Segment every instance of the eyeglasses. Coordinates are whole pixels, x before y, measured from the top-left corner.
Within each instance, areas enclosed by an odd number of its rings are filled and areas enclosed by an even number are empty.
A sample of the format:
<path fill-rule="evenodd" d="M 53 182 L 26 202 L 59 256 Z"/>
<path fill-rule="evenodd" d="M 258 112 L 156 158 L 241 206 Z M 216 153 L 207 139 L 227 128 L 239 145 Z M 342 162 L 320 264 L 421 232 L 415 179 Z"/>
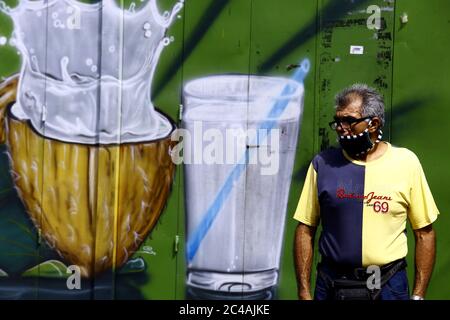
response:
<path fill-rule="evenodd" d="M 329 125 L 331 129 L 335 130 L 339 127 L 346 129 L 347 128 L 353 128 L 354 125 L 361 122 L 371 118 L 370 116 L 361 118 L 356 118 L 348 116 L 348 117 L 339 118 L 335 118 L 335 121 L 330 122 Z"/>

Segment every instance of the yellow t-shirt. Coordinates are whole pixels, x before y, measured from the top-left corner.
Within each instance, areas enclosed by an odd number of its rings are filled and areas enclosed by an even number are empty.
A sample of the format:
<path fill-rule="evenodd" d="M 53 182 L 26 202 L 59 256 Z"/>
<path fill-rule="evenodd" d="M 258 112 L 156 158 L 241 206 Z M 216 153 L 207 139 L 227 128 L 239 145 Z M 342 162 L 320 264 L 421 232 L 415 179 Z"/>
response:
<path fill-rule="evenodd" d="M 439 213 L 428 185 L 421 165 L 415 154 L 408 149 L 395 147 L 388 143 L 388 148 L 383 156 L 373 161 L 363 162 L 352 159 L 341 149 L 328 149 L 317 155 L 310 164 L 305 182 L 294 217 L 296 220 L 311 226 L 317 226 L 321 220 L 322 232 L 319 242 L 319 251 L 325 257 L 337 263 L 355 266 L 382 265 L 407 256 L 406 220 L 410 221 L 413 229 L 423 228 L 436 220 Z"/>

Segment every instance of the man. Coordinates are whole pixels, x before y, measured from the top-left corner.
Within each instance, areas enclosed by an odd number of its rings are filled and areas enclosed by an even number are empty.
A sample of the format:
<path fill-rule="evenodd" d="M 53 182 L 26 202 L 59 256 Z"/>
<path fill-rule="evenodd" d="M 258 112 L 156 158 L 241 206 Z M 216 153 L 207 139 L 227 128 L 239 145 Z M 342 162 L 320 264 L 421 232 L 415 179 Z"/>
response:
<path fill-rule="evenodd" d="M 330 148 L 315 156 L 309 167 L 305 182 L 294 218 L 299 221 L 295 236 L 295 264 L 298 283 L 298 299 L 311 300 L 310 285 L 310 276 L 313 257 L 316 228 L 321 223 L 322 231 L 319 241 L 319 250 L 322 259 L 317 268 L 317 278 L 314 298 L 318 300 L 373 299 L 390 300 L 423 299 L 431 276 L 435 258 L 435 233 L 432 226 L 439 213 L 435 204 L 420 163 L 414 153 L 404 148 L 395 147 L 382 140 L 382 127 L 384 123 L 384 103 L 382 97 L 373 89 L 365 85 L 355 84 L 337 95 L 335 116 L 330 125 L 337 133 L 341 148 Z M 405 257 L 407 252 L 406 220 L 411 222 L 415 237 L 415 280 L 411 298 L 409 294 Z"/>

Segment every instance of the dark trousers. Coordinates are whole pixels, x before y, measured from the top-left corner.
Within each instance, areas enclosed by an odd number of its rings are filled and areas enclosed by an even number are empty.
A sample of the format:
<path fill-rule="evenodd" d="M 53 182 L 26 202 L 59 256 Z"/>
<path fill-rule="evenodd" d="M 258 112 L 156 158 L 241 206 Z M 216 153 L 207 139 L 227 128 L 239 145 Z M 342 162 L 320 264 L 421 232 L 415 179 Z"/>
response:
<path fill-rule="evenodd" d="M 406 270 L 407 269 L 403 268 L 395 273 L 381 288 L 381 292 L 379 298 L 381 300 L 409 300 L 409 288 Z M 317 272 L 316 285 L 314 295 L 314 300 L 334 300 L 334 290 L 329 283 L 320 272 Z M 329 267 L 325 265 L 321 264 L 320 268 L 325 275 L 332 279 L 334 279 L 339 276 Z"/>

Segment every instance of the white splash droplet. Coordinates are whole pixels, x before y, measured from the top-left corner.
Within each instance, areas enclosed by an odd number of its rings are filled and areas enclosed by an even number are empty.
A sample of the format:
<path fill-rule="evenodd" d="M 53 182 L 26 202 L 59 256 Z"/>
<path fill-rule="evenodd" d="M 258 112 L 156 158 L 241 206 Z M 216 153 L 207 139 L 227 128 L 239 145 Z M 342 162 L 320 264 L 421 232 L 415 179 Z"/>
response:
<path fill-rule="evenodd" d="M 15 46 L 16 44 L 16 39 L 12 38 L 9 40 L 9 45 L 11 46 Z"/>
<path fill-rule="evenodd" d="M 127 100 L 139 102 L 133 113 L 151 121 L 134 124 L 136 117 L 124 116 L 124 127 L 130 134 L 124 134 L 124 141 L 141 141 L 165 134 L 168 120 L 162 120 L 147 112 L 148 107 L 140 107 L 151 99 L 146 89 L 151 83 L 151 76 L 159 60 L 159 55 L 163 49 L 161 41 L 177 11 L 173 10 L 166 13 L 167 21 L 162 20 L 163 10 L 159 11 L 156 5 L 144 6 L 149 12 L 139 12 L 142 3 L 154 3 L 159 0 L 131 0 L 128 4 L 129 10 L 138 13 L 133 15 L 125 7 L 121 7 L 115 0 L 97 1 L 89 1 L 89 5 L 84 5 L 85 0 L 57 0 L 45 1 L 20 0 L 13 3 L 20 2 L 20 9 L 13 12 L 16 35 L 0 34 L 0 45 L 14 44 L 12 54 L 20 48 L 20 53 L 24 55 L 22 64 L 25 68 L 25 76 L 34 71 L 40 74 L 38 81 L 46 81 L 48 73 L 61 78 L 57 85 L 50 84 L 53 91 L 49 90 L 46 94 L 50 118 L 49 124 L 55 129 L 44 134 L 67 141 L 92 143 L 92 137 L 101 132 L 109 133 L 100 136 L 100 141 L 108 143 L 121 133 L 112 126 L 114 116 L 107 116 L 99 129 L 91 120 L 92 115 L 89 108 L 96 108 L 94 96 L 97 90 L 93 86 L 100 78 L 106 82 L 108 88 L 102 91 L 102 96 L 114 92 L 116 87 L 123 86 L 124 92 L 132 92 Z M 45 18 L 50 18 L 48 32 L 53 40 L 48 43 L 48 48 L 27 32 L 24 38 L 19 34 L 20 30 L 39 30 Z M 87 34 L 98 34 L 98 13 L 105 13 L 103 23 L 105 34 L 97 35 L 104 41 L 103 54 L 109 54 L 103 65 L 97 65 L 98 42 L 96 37 L 86 37 Z M 136 31 L 139 37 L 126 37 L 123 42 L 114 35 L 122 31 L 116 20 L 125 14 L 127 29 Z M 49 63 L 45 71 L 39 72 L 37 55 L 42 58 L 48 52 L 48 59 L 59 61 L 64 57 L 70 58 L 70 70 L 67 63 L 58 67 L 58 63 Z M 121 58 L 117 54 L 125 48 L 133 53 L 132 58 L 124 60 L 123 73 L 121 68 L 121 79 L 117 79 L 116 60 Z M 71 111 L 74 105 L 83 105 L 78 114 L 67 112 L 62 117 L 63 123 L 53 110 L 57 110 L 59 101 L 68 101 L 64 107 Z M 25 110 L 27 118 L 34 119 L 39 110 Z M 132 81 L 127 81 L 133 77 L 144 83 L 141 89 L 134 86 Z M 72 25 L 76 26 L 81 21 L 82 31 L 71 32 Z M 112 110 L 118 102 L 112 101 L 111 105 L 105 106 L 104 111 Z M 3 4 L 4 0 L 0 0 L 0 15 L 5 12 Z M 79 94 L 82 99 L 73 102 L 71 97 Z M 63 92 L 70 92 L 66 99 Z M 90 89 L 81 90 L 85 86 Z M 168 44 L 168 39 L 163 42 Z"/>
<path fill-rule="evenodd" d="M 36 72 L 40 73 L 40 70 L 38 60 L 36 56 L 34 55 L 32 56 L 31 57 L 31 62 L 32 66 Z"/>
<path fill-rule="evenodd" d="M 174 40 L 174 36 L 170 36 L 169 40 L 170 38 L 170 42 L 173 42 Z"/>
<path fill-rule="evenodd" d="M 1 1 L 0 2 L 0 12 L 5 12 L 3 13 L 9 14 L 11 12 L 11 8 L 8 7 L 5 2 Z"/>
<path fill-rule="evenodd" d="M 64 82 L 72 83 L 73 85 L 73 82 L 70 76 L 68 69 L 68 65 L 70 61 L 69 57 L 65 56 L 61 59 L 60 63 L 61 67 L 61 74 Z"/>
<path fill-rule="evenodd" d="M 55 28 L 64 28 L 61 26 L 63 26 L 60 20 L 55 20 L 53 25 L 54 25 Z"/>

